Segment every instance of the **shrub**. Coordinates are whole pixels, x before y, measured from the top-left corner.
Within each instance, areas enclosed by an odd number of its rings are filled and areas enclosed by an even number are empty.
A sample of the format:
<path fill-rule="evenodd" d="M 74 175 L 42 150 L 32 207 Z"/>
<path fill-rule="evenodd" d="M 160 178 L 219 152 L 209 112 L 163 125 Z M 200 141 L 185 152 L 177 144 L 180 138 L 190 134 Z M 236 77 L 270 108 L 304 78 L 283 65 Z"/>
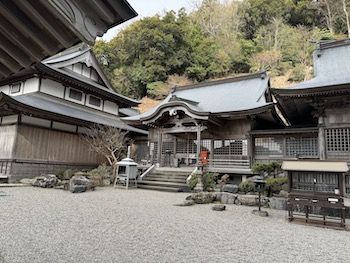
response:
<path fill-rule="evenodd" d="M 65 181 L 63 180 L 68 180 L 74 176 L 74 172 L 75 173 L 78 171 L 76 170 L 69 169 L 62 172 L 59 172 L 57 175 L 57 176 L 59 179 Z"/>
<path fill-rule="evenodd" d="M 271 187 L 275 185 L 282 185 L 288 182 L 288 178 L 286 177 L 280 177 L 278 178 L 268 178 L 266 181 L 266 185 L 267 187 Z"/>
<path fill-rule="evenodd" d="M 203 191 L 212 191 L 216 184 L 216 180 L 218 175 L 219 174 L 206 172 L 202 176 Z M 197 175 L 194 173 L 193 173 L 190 180 L 189 179 L 189 184 L 193 189 L 197 184 L 199 179 Z"/>
<path fill-rule="evenodd" d="M 268 178 L 266 181 L 266 187 L 268 190 L 268 196 L 272 193 L 279 193 L 282 189 L 282 185 L 287 183 L 288 182 L 288 178 L 286 177 L 282 177 L 278 178 Z"/>
<path fill-rule="evenodd" d="M 263 176 L 266 177 L 271 175 L 276 176 L 281 170 L 281 164 L 275 161 L 268 163 L 255 163 L 252 168 L 252 170 L 254 173 L 258 173 Z"/>
<path fill-rule="evenodd" d="M 193 174 L 192 172 L 191 177 L 188 183 L 189 183 L 189 184 L 192 189 L 197 185 L 198 181 L 198 177 L 194 172 Z"/>
<path fill-rule="evenodd" d="M 239 186 L 240 190 L 246 193 L 249 192 L 253 191 L 255 186 L 255 185 L 252 181 L 246 180 L 244 181 L 242 181 Z"/>
<path fill-rule="evenodd" d="M 104 185 L 103 182 L 104 179 L 111 179 L 112 172 L 112 168 L 111 167 L 106 165 L 107 164 L 103 164 L 101 165 L 100 165 L 96 168 L 86 173 L 86 175 L 90 180 L 94 181 L 95 184 L 99 186 L 103 186 Z"/>

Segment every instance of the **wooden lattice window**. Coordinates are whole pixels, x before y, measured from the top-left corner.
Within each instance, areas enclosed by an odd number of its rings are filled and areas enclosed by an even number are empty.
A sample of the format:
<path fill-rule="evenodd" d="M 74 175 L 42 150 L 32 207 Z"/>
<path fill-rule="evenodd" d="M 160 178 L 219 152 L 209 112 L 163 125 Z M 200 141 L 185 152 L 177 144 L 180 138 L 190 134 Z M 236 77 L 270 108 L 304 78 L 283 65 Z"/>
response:
<path fill-rule="evenodd" d="M 214 143 L 214 154 L 219 155 L 242 155 L 246 156 L 247 154 L 247 140 L 215 140 Z"/>
<path fill-rule="evenodd" d="M 174 149 L 174 143 L 175 142 L 171 141 L 166 142 L 166 141 L 162 143 L 162 154 L 166 154 L 173 153 Z"/>
<path fill-rule="evenodd" d="M 318 148 L 317 137 L 288 137 L 290 138 L 286 138 L 286 156 L 300 156 L 298 155 L 305 156 L 317 156 L 318 154 Z"/>
<path fill-rule="evenodd" d="M 209 139 L 203 139 L 201 142 L 201 151 L 207 151 L 211 152 L 211 140 Z"/>
<path fill-rule="evenodd" d="M 149 146 L 150 154 L 150 158 L 151 162 L 153 162 L 157 160 L 158 152 L 158 143 L 156 142 L 150 142 Z"/>
<path fill-rule="evenodd" d="M 196 154 L 197 149 L 197 145 L 194 140 L 178 140 L 177 143 L 176 152 L 180 154 Z"/>
<path fill-rule="evenodd" d="M 349 153 L 350 147 L 350 129 L 348 128 L 340 128 L 336 129 L 327 129 L 325 130 L 327 143 L 327 151 L 332 152 L 337 152 L 342 153 L 340 152 L 345 152 Z"/>
<path fill-rule="evenodd" d="M 339 175 L 334 173 L 310 172 L 292 172 L 292 190 L 310 191 L 323 192 L 334 193 L 335 189 L 339 187 Z"/>
<path fill-rule="evenodd" d="M 101 106 L 101 99 L 97 97 L 93 96 L 90 95 L 89 98 L 89 104 L 94 106 L 99 107 Z"/>
<path fill-rule="evenodd" d="M 69 89 L 69 98 L 80 101 L 82 101 L 83 95 L 83 93 L 77 90 L 73 89 Z"/>
<path fill-rule="evenodd" d="M 19 93 L 21 89 L 21 83 L 15 83 L 11 85 L 10 88 L 10 93 L 12 94 Z"/>
<path fill-rule="evenodd" d="M 267 137 L 263 137 L 265 138 L 255 138 L 255 151 L 256 155 L 273 156 L 283 156 L 283 139 L 281 138 Z"/>

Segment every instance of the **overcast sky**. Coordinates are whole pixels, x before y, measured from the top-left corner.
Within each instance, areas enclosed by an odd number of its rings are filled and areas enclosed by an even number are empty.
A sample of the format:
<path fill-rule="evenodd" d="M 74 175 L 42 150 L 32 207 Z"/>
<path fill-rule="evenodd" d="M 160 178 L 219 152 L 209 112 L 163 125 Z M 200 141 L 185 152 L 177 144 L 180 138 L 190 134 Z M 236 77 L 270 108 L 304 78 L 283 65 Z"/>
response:
<path fill-rule="evenodd" d="M 176 13 L 180 8 L 185 7 L 188 13 L 189 12 L 194 9 L 194 2 L 202 2 L 199 0 L 165 0 L 127 0 L 134 9 L 138 14 L 138 16 L 130 21 L 134 21 L 137 19 L 139 19 L 157 14 L 162 14 L 166 11 L 174 10 Z M 120 29 L 125 27 L 128 23 L 128 21 L 119 26 L 112 28 L 105 33 L 103 37 L 104 40 L 108 41 L 115 36 Z"/>

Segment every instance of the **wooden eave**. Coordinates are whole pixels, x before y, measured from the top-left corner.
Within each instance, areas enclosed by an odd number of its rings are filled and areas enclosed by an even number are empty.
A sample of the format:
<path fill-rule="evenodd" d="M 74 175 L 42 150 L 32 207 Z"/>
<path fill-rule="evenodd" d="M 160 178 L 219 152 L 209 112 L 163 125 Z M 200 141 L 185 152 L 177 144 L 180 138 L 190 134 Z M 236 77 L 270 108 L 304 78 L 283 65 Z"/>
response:
<path fill-rule="evenodd" d="M 3 79 L 13 74 L 25 69 L 38 62 L 78 43 L 83 42 L 93 45 L 97 36 L 101 36 L 110 28 L 136 16 L 137 14 L 128 3 L 126 0 L 91 0 L 87 1 L 79 0 L 15 0 L 2 0 L 0 3 L 0 79 Z"/>
<path fill-rule="evenodd" d="M 249 116 L 252 116 L 264 113 L 270 112 L 275 109 L 273 108 L 274 104 L 272 102 L 271 104 L 265 105 L 261 107 L 246 110 L 231 112 L 224 112 L 216 113 L 215 115 L 221 118 L 226 119 L 238 119 L 245 118 Z"/>
<path fill-rule="evenodd" d="M 159 106 L 155 112 L 154 112 L 150 115 L 140 119 L 143 123 L 148 123 L 159 118 L 164 112 L 169 111 L 168 108 L 181 107 L 185 108 L 186 110 L 194 115 L 198 116 L 198 118 L 203 119 L 208 119 L 209 113 L 209 112 L 196 111 L 191 108 L 193 107 L 189 107 L 185 102 L 179 101 L 172 101 Z"/>
<path fill-rule="evenodd" d="M 344 84 L 342 85 L 330 86 L 316 87 L 303 89 L 299 89 L 277 88 L 271 88 L 272 93 L 277 97 L 293 97 L 298 98 L 312 96 L 320 96 L 338 94 L 350 93 L 350 84 Z"/>
<path fill-rule="evenodd" d="M 262 130 L 253 130 L 249 132 L 252 135 L 256 135 L 254 136 L 261 135 L 283 135 L 292 134 L 290 135 L 297 134 L 306 134 L 304 133 L 318 134 L 318 127 L 307 127 L 301 128 L 303 127 L 299 127 L 297 128 L 288 128 L 280 129 Z"/>

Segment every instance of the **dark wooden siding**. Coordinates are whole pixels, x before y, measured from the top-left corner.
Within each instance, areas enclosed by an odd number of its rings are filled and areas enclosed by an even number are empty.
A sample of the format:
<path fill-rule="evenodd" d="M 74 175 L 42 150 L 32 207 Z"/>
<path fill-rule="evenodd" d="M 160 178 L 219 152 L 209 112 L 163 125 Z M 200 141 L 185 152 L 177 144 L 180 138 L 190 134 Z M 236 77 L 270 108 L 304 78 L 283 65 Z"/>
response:
<path fill-rule="evenodd" d="M 75 134 L 59 131 L 52 130 L 33 127 L 23 125 L 19 126 L 17 144 L 14 156 L 15 159 L 26 160 L 34 160 L 59 163 L 91 164 L 97 164 L 103 162 L 104 158 L 89 150 L 86 144 L 81 140 L 77 134 Z"/>

